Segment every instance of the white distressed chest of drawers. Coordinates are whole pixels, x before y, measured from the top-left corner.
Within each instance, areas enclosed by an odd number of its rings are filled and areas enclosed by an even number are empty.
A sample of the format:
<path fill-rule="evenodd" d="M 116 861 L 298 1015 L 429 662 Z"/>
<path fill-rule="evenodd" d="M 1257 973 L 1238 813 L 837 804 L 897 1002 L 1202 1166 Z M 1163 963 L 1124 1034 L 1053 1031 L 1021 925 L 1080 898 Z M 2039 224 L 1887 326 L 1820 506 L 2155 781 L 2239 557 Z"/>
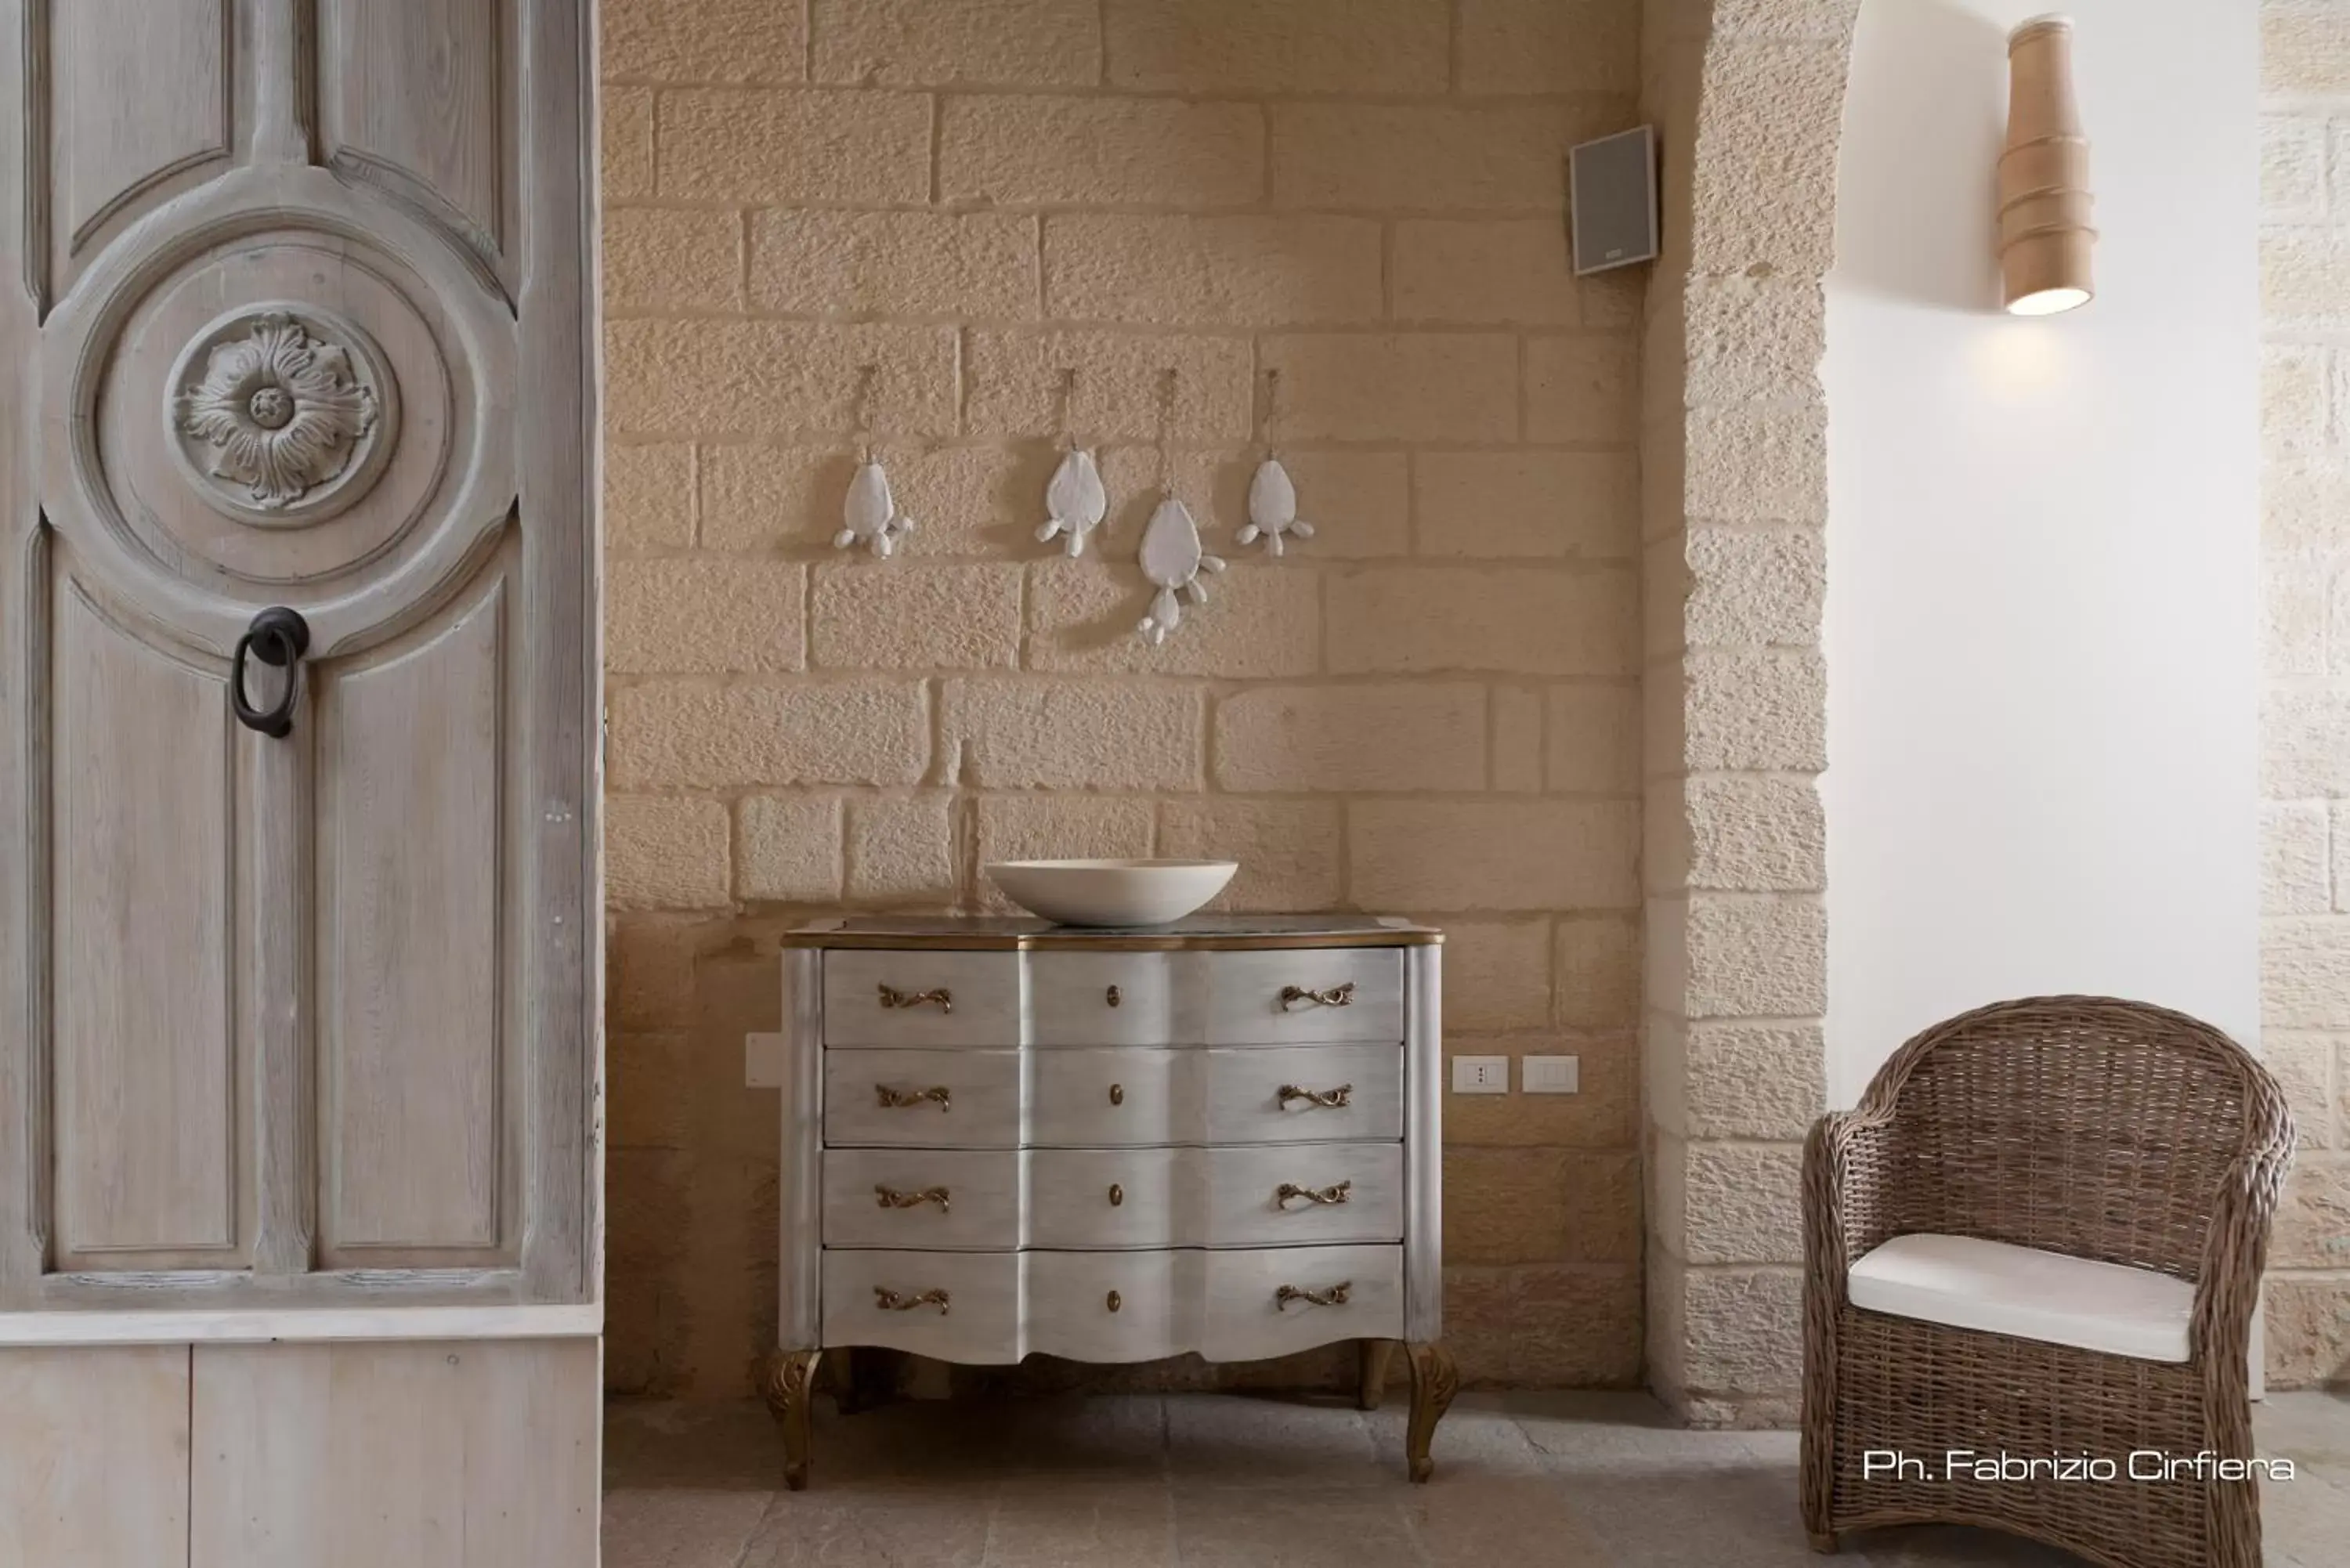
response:
<path fill-rule="evenodd" d="M 1344 1340 L 1359 1345 L 1362 1403 L 1376 1406 L 1396 1344 L 1406 1347 L 1413 1388 L 1406 1452 L 1413 1480 L 1430 1475 L 1429 1441 L 1458 1384 L 1440 1337 L 1440 933 L 1405 921 L 1351 916 L 1205 917 L 1136 930 L 1089 930 L 1024 920 L 880 919 L 830 921 L 790 933 L 785 945 L 778 1345 L 765 1391 L 785 1435 L 788 1486 L 806 1484 L 814 1378 L 826 1351 L 882 1346 L 964 1364 L 1009 1364 L 1035 1352 L 1101 1364 L 1197 1354 L 1211 1361 L 1262 1360 Z"/>

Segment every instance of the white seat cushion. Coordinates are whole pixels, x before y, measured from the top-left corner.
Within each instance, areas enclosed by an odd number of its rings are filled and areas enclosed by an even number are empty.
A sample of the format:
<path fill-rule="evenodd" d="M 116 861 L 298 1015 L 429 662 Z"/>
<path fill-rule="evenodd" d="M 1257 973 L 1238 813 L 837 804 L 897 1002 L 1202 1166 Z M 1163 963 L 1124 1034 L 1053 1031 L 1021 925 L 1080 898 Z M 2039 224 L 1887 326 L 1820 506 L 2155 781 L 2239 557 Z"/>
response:
<path fill-rule="evenodd" d="M 2189 1359 L 2189 1330 L 2194 1285 L 2163 1273 L 1975 1238 L 1923 1233 L 1895 1237 L 1850 1265 L 1847 1294 L 1855 1306 L 1884 1314 L 2153 1361 L 2182 1363 Z"/>

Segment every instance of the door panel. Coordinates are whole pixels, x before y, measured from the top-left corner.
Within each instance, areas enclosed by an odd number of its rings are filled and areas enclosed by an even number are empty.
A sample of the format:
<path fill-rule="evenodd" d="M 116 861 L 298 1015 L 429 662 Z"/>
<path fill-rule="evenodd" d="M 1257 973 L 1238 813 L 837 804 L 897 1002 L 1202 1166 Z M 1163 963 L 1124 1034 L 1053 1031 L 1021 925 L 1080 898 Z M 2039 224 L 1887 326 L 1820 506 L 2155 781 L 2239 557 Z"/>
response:
<path fill-rule="evenodd" d="M 31 1112 L 0 1116 L 0 1311 L 592 1302 L 597 1288 L 599 906 L 592 104 L 589 0 L 0 0 L 0 253 L 24 255 L 24 287 L 0 290 L 0 1103 Z M 269 611 L 307 628 L 291 669 L 234 660 Z"/>
<path fill-rule="evenodd" d="M 509 807 L 502 777 L 506 593 L 500 575 L 451 616 L 335 672 L 320 684 L 321 773 L 322 1044 L 332 1166 L 321 1239 L 327 1260 L 384 1266 L 392 1249 L 412 1262 L 487 1262 L 506 1252 L 502 1225 L 511 1168 L 501 975 L 511 950 L 501 892 Z"/>
<path fill-rule="evenodd" d="M 50 113 L 51 208 L 54 215 L 53 276 L 68 281 L 76 261 L 120 224 L 227 158 L 232 138 L 228 0 L 36 0 L 36 12 L 47 22 L 53 99 Z"/>
<path fill-rule="evenodd" d="M 518 1341 L 196 1347 L 193 1355 L 193 1484 L 188 1560 L 193 1568 L 594 1568 L 598 1548 L 600 1366 L 596 1341 Z"/>
<path fill-rule="evenodd" d="M 186 1345 L 0 1350 L 0 1568 L 182 1568 L 188 1561 L 190 1467 L 190 1351 Z"/>
<path fill-rule="evenodd" d="M 515 188 L 511 83 L 513 6 L 509 0 L 412 0 L 395 7 L 362 0 L 325 0 L 321 6 L 322 119 L 330 162 L 386 183 L 448 220 L 488 263 L 503 263 Z"/>
<path fill-rule="evenodd" d="M 250 1239 L 240 1220 L 247 1159 L 237 1109 L 245 1078 L 233 1008 L 231 867 L 235 754 L 219 674 L 151 645 L 110 619 L 71 576 L 59 577 L 53 616 L 53 760 L 57 1219 L 58 1262 L 77 1269 L 234 1266 Z"/>

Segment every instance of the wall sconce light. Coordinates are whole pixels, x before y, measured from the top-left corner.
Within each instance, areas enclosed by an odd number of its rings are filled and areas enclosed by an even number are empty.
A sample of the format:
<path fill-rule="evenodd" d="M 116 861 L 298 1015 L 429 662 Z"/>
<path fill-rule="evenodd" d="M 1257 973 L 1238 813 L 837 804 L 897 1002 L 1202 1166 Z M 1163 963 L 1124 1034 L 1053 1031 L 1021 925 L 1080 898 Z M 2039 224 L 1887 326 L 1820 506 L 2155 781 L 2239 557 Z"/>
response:
<path fill-rule="evenodd" d="M 2073 26 L 2069 18 L 2054 15 L 2024 21 L 2010 34 L 2011 93 L 2005 149 L 1999 161 L 1999 240 L 2004 308 L 2012 315 L 2045 317 L 2085 305 L 2092 296 L 2092 250 L 2096 232 L 2087 224 L 2092 201 L 2087 186 L 2087 143 L 2080 124 L 2071 73 Z"/>

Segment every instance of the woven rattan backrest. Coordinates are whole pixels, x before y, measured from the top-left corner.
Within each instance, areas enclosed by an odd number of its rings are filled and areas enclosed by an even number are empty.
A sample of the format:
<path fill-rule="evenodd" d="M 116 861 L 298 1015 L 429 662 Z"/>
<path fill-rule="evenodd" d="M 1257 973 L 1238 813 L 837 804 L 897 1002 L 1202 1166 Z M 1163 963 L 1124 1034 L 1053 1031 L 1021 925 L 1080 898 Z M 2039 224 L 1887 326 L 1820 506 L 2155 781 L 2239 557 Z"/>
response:
<path fill-rule="evenodd" d="M 2116 999 L 2075 996 L 2024 999 L 1981 1008 L 1921 1032 L 1884 1064 L 1863 1100 L 1863 1110 L 1892 1113 L 1887 1189 L 1894 1233 L 1926 1231 L 1972 1236 L 2194 1277 L 2211 1213 L 2230 1166 L 2284 1117 L 2281 1096 L 2263 1068 L 2221 1032 L 2179 1012 Z"/>

